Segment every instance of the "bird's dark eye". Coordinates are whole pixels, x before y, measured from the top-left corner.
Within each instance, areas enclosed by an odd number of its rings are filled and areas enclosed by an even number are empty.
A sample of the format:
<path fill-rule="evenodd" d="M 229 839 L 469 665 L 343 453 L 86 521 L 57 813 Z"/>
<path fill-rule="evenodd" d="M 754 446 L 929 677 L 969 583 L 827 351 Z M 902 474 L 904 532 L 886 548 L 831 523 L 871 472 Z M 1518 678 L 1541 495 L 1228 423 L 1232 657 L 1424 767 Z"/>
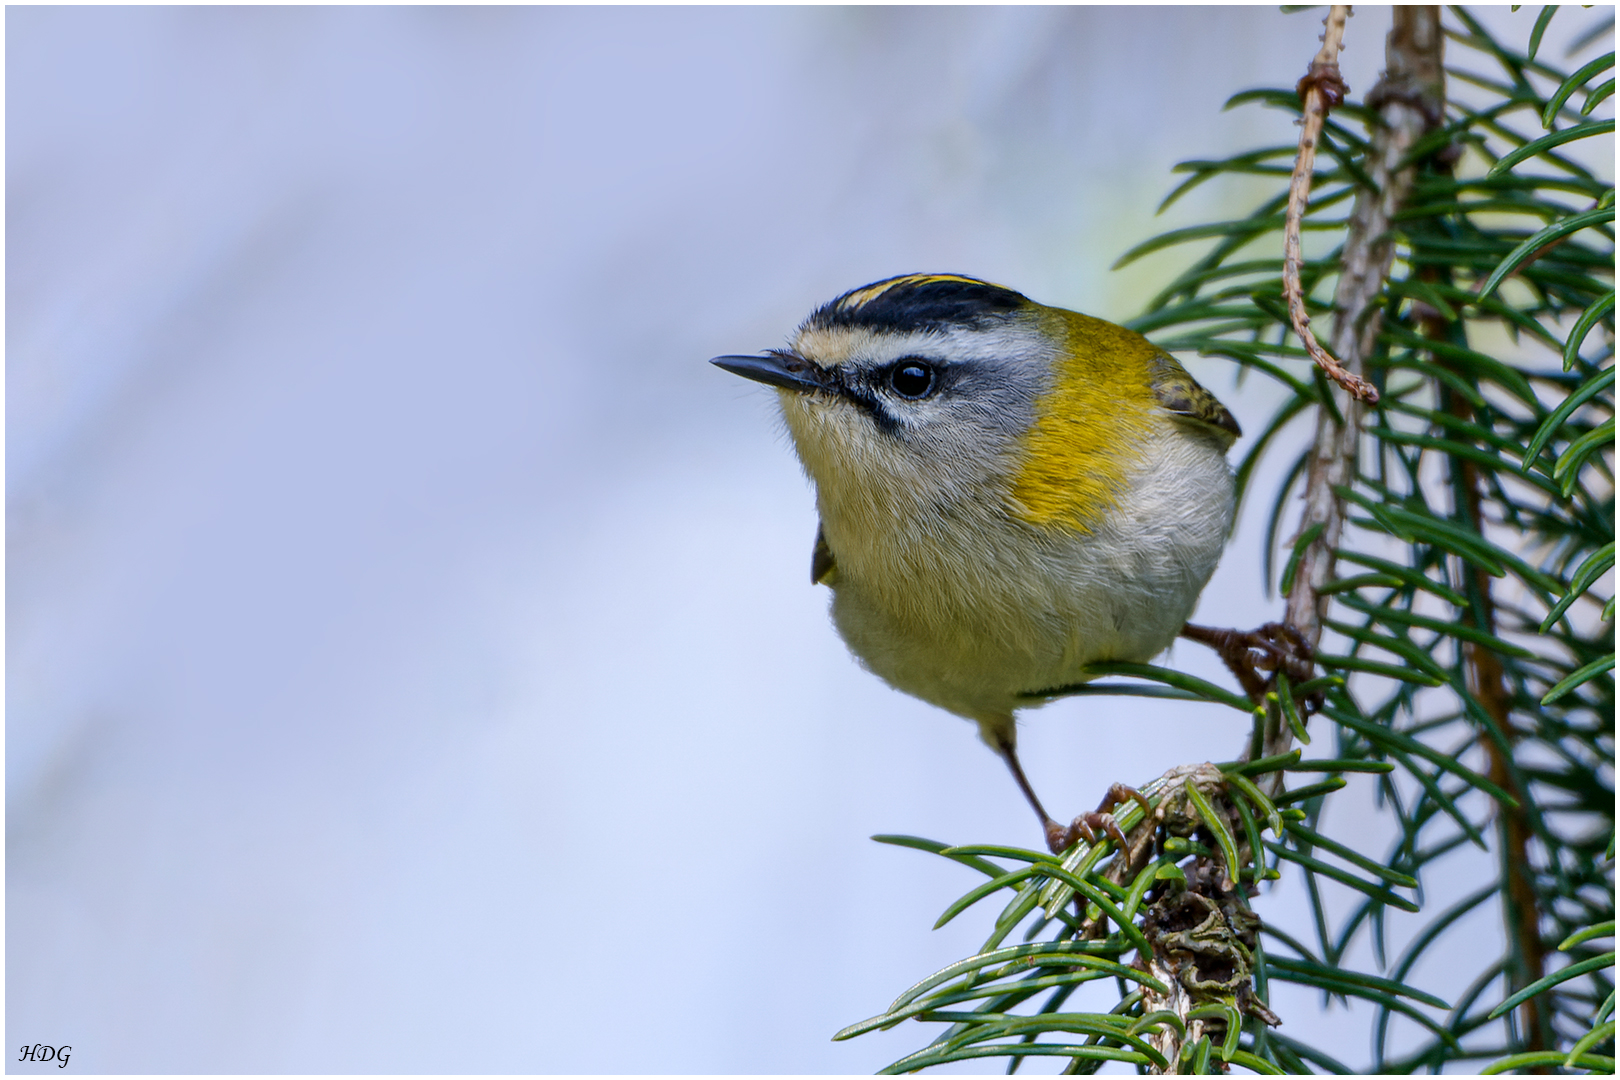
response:
<path fill-rule="evenodd" d="M 934 390 L 936 380 L 934 368 L 926 363 L 916 360 L 902 360 L 894 365 L 889 372 L 889 385 L 901 397 L 914 400 L 926 397 Z"/>

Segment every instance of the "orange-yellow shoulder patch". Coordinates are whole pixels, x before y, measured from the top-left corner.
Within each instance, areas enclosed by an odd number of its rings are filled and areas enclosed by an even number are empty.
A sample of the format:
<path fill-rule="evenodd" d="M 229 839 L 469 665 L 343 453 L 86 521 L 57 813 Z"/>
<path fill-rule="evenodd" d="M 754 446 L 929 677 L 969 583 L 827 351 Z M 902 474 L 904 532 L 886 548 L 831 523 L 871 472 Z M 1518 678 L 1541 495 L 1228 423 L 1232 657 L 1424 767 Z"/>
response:
<path fill-rule="evenodd" d="M 1047 308 L 1042 314 L 1048 334 L 1064 344 L 1063 354 L 1054 364 L 1054 382 L 1048 393 L 1036 403 L 1036 417 L 1022 444 L 1024 460 L 1011 488 L 1019 516 L 1031 524 L 1089 530 L 1089 525 L 1121 499 L 1129 467 L 1152 428 L 1151 364 L 1160 351 L 1138 334 L 1107 322 L 1064 310 Z"/>

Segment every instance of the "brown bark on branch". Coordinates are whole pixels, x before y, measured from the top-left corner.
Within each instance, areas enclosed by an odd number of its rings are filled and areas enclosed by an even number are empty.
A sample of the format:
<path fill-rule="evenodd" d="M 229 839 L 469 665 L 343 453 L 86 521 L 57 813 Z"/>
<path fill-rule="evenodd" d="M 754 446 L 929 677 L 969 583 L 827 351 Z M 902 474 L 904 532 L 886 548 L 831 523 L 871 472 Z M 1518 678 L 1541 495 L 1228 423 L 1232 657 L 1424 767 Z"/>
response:
<path fill-rule="evenodd" d="M 1144 986 L 1142 1004 L 1143 1016 L 1166 1012 L 1177 1016 L 1180 1026 L 1164 1024 L 1142 1034 L 1169 1062 L 1153 1074 L 1180 1075 L 1188 1071 L 1184 1057 L 1204 1039 L 1218 1047 L 1226 1037 L 1231 1020 L 1251 1016 L 1272 1027 L 1283 1022 L 1255 995 L 1253 974 L 1260 922 L 1247 905 L 1255 887 L 1238 880 L 1240 869 L 1226 864 L 1226 855 L 1204 855 L 1185 867 L 1184 878 L 1157 881 L 1147 894 L 1141 928 L 1153 951 L 1139 956 L 1138 965 L 1169 989 L 1166 994 Z M 1175 767 L 1143 788 L 1156 794 L 1156 808 L 1136 827 L 1118 862 L 1132 875 L 1156 848 L 1167 848 L 1174 838 L 1207 836 L 1209 810 L 1235 840 L 1239 867 L 1255 861 L 1225 776 L 1210 763 Z M 1227 1071 L 1215 1053 L 1209 1061 L 1214 1072 Z M 1114 880 L 1122 885 L 1130 878 L 1121 876 Z"/>

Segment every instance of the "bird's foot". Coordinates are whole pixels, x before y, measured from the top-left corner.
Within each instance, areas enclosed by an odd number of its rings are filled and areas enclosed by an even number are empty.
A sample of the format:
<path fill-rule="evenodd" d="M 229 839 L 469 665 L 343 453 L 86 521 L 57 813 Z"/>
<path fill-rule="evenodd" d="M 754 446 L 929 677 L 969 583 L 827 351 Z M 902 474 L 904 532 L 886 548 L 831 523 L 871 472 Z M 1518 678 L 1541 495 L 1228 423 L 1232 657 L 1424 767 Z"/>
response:
<path fill-rule="evenodd" d="M 1298 631 L 1288 625 L 1272 622 L 1248 632 L 1185 624 L 1180 636 L 1208 645 L 1216 651 L 1251 700 L 1259 705 L 1276 683 L 1276 674 L 1281 671 L 1296 685 L 1310 680 L 1315 675 L 1314 650 Z M 1322 707 L 1322 695 L 1318 692 L 1306 696 L 1300 703 L 1306 714 L 1317 712 Z"/>
<path fill-rule="evenodd" d="M 1153 812 L 1152 806 L 1139 791 L 1121 783 L 1116 783 L 1111 786 L 1096 810 L 1079 815 L 1066 827 L 1049 818 L 1045 823 L 1046 839 L 1053 854 L 1060 854 L 1082 838 L 1092 845 L 1097 844 L 1099 831 L 1114 841 L 1118 849 L 1123 852 L 1129 851 L 1129 844 L 1112 811 L 1128 799 L 1135 800 L 1150 818 Z"/>

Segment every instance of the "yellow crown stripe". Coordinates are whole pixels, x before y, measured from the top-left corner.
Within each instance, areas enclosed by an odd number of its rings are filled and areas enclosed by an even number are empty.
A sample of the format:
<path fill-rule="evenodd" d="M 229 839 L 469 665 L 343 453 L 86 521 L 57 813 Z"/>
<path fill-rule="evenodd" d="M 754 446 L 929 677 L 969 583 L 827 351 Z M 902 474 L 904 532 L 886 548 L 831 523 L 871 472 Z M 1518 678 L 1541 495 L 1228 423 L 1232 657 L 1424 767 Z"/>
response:
<path fill-rule="evenodd" d="M 902 276 L 882 281 L 850 293 L 838 302 L 838 309 L 842 311 L 856 310 L 872 302 L 885 293 L 896 287 L 915 287 L 938 282 L 953 282 L 986 285 L 993 284 L 982 280 L 959 275 L 920 273 Z"/>

